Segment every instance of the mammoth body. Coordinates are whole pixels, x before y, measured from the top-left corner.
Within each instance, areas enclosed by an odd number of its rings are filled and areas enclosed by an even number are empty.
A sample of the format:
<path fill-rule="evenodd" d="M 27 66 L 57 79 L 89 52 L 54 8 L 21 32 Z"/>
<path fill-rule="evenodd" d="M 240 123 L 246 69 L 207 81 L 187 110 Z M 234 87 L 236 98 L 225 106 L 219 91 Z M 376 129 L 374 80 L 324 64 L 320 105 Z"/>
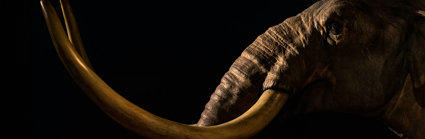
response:
<path fill-rule="evenodd" d="M 317 2 L 304 11 L 270 28 L 243 51 L 224 76 L 205 107 L 200 119 L 196 125 L 184 125 L 159 118 L 132 104 L 108 87 L 92 70 L 80 41 L 69 4 L 65 0 L 63 9 L 67 24 L 68 40 L 53 9 L 46 0 L 41 2 L 53 41 L 62 60 L 70 73 L 80 86 L 96 104 L 117 122 L 141 135 L 154 138 L 164 137 L 173 138 L 244 138 L 252 136 L 263 128 L 274 118 L 280 124 L 292 117 L 315 112 L 330 112 L 351 114 L 376 119 L 380 121 L 405 137 L 415 139 L 425 139 L 425 30 L 425 0 L 323 0 Z"/>

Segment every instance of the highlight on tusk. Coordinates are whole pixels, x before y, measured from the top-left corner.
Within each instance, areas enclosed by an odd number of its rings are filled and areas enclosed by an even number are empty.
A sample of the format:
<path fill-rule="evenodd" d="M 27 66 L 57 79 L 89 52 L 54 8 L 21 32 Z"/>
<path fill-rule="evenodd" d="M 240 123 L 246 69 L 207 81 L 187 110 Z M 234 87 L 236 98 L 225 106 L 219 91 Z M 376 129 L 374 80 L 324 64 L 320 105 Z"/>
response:
<path fill-rule="evenodd" d="M 79 31 L 75 17 L 73 14 L 72 9 L 70 5 L 68 0 L 60 0 L 60 3 L 63 15 L 66 28 L 69 40 L 70 40 L 70 42 L 74 47 L 78 53 L 86 63 L 89 67 L 93 69 L 86 53 Z"/>
<path fill-rule="evenodd" d="M 40 2 L 50 35 L 57 52 L 61 60 L 73 79 L 79 86 L 89 97 L 97 105 L 108 115 L 123 126 L 143 136 L 150 138 L 231 138 L 248 138 L 262 130 L 279 112 L 288 99 L 288 94 L 272 90 L 266 90 L 255 104 L 246 112 L 239 117 L 231 121 L 215 126 L 201 127 L 179 123 L 162 118 L 152 114 L 132 103 L 120 95 L 107 85 L 93 70 L 84 59 L 81 55 L 84 54 L 75 47 L 76 42 L 72 43 L 67 37 L 61 23 L 55 10 L 48 0 L 41 0 Z M 68 33 L 79 33 L 74 29 L 75 20 L 71 18 L 69 7 L 68 20 Z M 68 8 L 70 3 L 64 2 L 63 8 L 66 13 Z"/>

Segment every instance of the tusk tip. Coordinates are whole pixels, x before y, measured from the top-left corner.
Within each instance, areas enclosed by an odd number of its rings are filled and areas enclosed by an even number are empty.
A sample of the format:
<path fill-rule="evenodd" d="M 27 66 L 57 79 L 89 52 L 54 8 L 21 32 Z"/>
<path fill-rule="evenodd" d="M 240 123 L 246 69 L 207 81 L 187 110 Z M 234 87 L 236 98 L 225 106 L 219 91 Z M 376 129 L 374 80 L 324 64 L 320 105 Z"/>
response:
<path fill-rule="evenodd" d="M 45 7 L 46 3 L 48 3 L 48 1 L 46 0 L 40 0 L 40 5 L 43 7 Z"/>

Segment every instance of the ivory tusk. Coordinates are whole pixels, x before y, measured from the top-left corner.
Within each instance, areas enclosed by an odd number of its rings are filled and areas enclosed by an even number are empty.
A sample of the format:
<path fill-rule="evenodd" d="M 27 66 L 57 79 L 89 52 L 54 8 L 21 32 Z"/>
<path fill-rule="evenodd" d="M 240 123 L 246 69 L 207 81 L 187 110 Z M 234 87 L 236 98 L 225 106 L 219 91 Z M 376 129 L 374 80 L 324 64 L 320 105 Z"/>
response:
<path fill-rule="evenodd" d="M 59 56 L 73 79 L 88 96 L 97 105 L 108 115 L 123 126 L 143 136 L 150 138 L 241 138 L 248 138 L 262 130 L 279 112 L 288 99 L 288 94 L 272 90 L 266 90 L 255 104 L 246 112 L 239 117 L 231 121 L 215 126 L 201 127 L 179 123 L 162 118 L 152 114 L 125 99 L 106 84 L 93 70 L 88 64 L 88 60 L 83 58 L 84 52 L 78 50 L 83 50 L 81 45 L 76 45 L 81 41 L 73 38 L 79 38 L 79 35 L 74 34 L 79 32 L 75 25 L 75 21 L 70 13 L 67 9 L 69 5 L 66 1 L 63 6 L 64 12 L 69 14 L 66 18 L 68 33 L 71 39 L 68 39 L 54 8 L 48 0 L 41 0 L 40 2 L 51 38 Z"/>
<path fill-rule="evenodd" d="M 93 69 L 86 53 L 79 31 L 76 20 L 73 14 L 72 9 L 70 5 L 68 0 L 60 0 L 61 7 L 63 15 L 66 28 L 68 35 L 68 37 L 71 43 L 79 54 L 89 67 Z"/>

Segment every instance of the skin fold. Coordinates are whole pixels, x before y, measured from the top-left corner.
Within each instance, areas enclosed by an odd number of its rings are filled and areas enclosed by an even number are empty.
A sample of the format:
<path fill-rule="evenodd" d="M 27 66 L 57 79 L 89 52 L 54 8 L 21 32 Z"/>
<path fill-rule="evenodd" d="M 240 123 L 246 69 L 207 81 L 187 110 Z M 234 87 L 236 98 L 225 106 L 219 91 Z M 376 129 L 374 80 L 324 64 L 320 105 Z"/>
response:
<path fill-rule="evenodd" d="M 381 120 L 391 128 L 405 137 L 417 139 L 425 138 L 424 80 L 425 34 L 425 17 L 420 14 L 418 6 L 422 1 L 418 1 L 417 5 L 411 5 L 407 2 L 399 1 L 365 1 L 327 0 L 319 1 L 298 15 L 287 19 L 282 23 L 270 28 L 250 45 L 235 62 L 227 72 L 206 106 L 197 125 L 206 126 L 220 124 L 236 117 L 249 108 L 255 101 L 263 90 L 271 89 L 282 90 L 291 95 L 290 101 L 279 114 L 277 119 L 283 121 L 298 115 L 316 112 L 329 112 L 348 113 Z"/>
<path fill-rule="evenodd" d="M 67 36 L 53 6 L 46 0 L 40 2 L 51 37 L 60 58 L 73 79 L 92 100 L 109 116 L 123 126 L 143 136 L 150 138 L 248 138 L 256 134 L 269 124 L 281 126 L 291 118 L 312 113 L 323 112 L 349 114 L 377 120 L 382 122 L 401 137 L 412 139 L 425 139 L 425 133 L 425 9 L 425 0 L 326 0 L 318 1 L 304 11 L 268 29 L 243 51 L 225 74 L 206 106 L 197 124 L 187 125 L 168 120 L 154 115 L 132 103 L 117 93 L 94 72 L 85 53 L 71 9 L 67 0 L 61 0 L 66 26 Z"/>

